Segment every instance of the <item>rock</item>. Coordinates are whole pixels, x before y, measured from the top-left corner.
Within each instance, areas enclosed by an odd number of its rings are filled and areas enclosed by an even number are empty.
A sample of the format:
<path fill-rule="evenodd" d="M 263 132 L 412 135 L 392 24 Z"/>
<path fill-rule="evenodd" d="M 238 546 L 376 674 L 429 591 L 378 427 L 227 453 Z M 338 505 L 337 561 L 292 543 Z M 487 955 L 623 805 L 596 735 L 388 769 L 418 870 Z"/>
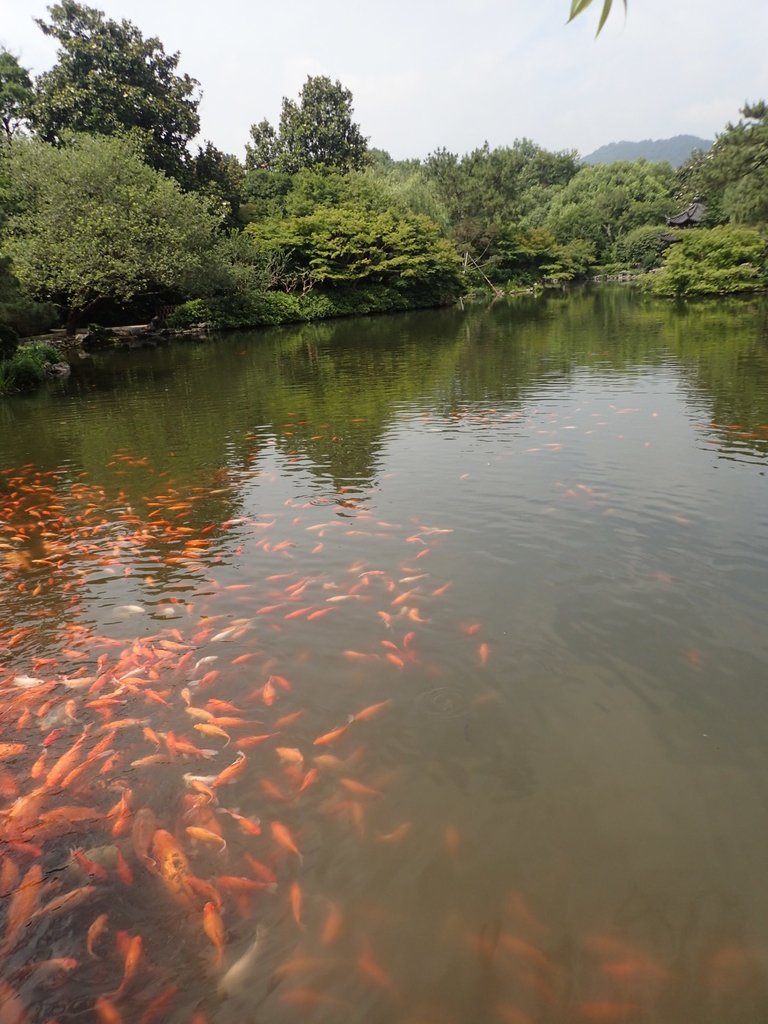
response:
<path fill-rule="evenodd" d="M 45 371 L 48 376 L 62 378 L 69 376 L 71 372 L 71 366 L 66 362 L 62 362 L 58 363 L 45 365 Z"/>

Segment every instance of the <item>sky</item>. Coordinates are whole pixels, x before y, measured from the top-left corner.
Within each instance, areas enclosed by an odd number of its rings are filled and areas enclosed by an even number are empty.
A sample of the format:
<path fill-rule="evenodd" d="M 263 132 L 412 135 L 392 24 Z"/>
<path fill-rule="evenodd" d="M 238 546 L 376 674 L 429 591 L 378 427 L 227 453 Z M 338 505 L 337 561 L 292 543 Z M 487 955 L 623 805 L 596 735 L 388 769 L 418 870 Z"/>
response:
<path fill-rule="evenodd" d="M 181 53 L 179 69 L 199 80 L 202 88 L 201 137 L 242 158 L 250 126 L 265 117 L 276 125 L 283 95 L 296 99 L 307 75 L 326 74 L 353 91 L 354 118 L 371 144 L 398 158 L 423 157 L 440 146 L 463 154 L 487 142 L 495 148 L 525 137 L 550 150 L 576 149 L 582 156 L 611 141 L 662 138 L 685 133 L 712 139 L 748 100 L 768 99 L 768 2 L 758 0 L 629 0 L 626 17 L 620 0 L 598 39 L 594 36 L 602 0 L 570 24 L 566 24 L 570 0 L 284 0 L 280 3 L 246 0 L 92 0 L 110 18 L 131 20 L 147 36 L 158 36 L 167 52 Z M 35 16 L 45 18 L 47 3 L 36 0 L 2 0 L 0 42 L 36 75 L 53 66 L 57 47 L 34 23 Z"/>

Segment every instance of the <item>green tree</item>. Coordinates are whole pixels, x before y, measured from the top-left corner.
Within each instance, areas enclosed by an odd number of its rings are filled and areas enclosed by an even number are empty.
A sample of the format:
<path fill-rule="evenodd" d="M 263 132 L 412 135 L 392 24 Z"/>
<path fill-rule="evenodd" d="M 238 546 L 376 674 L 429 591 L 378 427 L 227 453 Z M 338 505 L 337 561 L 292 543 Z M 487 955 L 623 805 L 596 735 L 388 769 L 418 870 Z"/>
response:
<path fill-rule="evenodd" d="M 199 132 L 197 80 L 176 73 L 180 54 L 166 54 L 159 39 L 153 37 L 146 39 L 130 21 L 105 19 L 103 12 L 71 0 L 64 0 L 48 8 L 50 20 L 35 19 L 42 31 L 59 42 L 58 64 L 38 78 L 31 120 L 36 131 L 46 142 L 59 143 L 66 132 L 114 135 L 130 132 L 138 136 L 146 162 L 156 169 L 184 181 L 189 161 L 187 142 Z"/>
<path fill-rule="evenodd" d="M 193 190 L 202 192 L 215 202 L 221 204 L 226 210 L 224 226 L 230 229 L 237 224 L 245 177 L 245 170 L 236 156 L 224 153 L 208 140 L 203 147 L 198 147 L 198 153 L 192 158 L 190 170 L 190 181 Z"/>
<path fill-rule="evenodd" d="M 735 223 L 755 225 L 768 222 L 768 105 L 764 100 L 741 108 L 742 117 L 736 125 L 728 124 L 704 159 L 699 162 L 697 175 L 694 179 L 696 187 L 701 190 L 707 200 L 719 203 L 725 216 Z"/>
<path fill-rule="evenodd" d="M 204 196 L 183 193 L 176 182 L 145 165 L 133 140 L 82 135 L 59 149 L 37 140 L 21 140 L 14 144 L 8 157 L 17 207 L 5 226 L 4 253 L 12 258 L 15 275 L 30 295 L 60 303 L 68 312 L 68 327 L 71 331 L 104 299 L 121 305 L 139 296 L 168 296 L 169 292 L 188 294 L 213 286 L 216 278 L 213 256 L 220 219 Z"/>
<path fill-rule="evenodd" d="M 617 162 L 609 165 L 584 165 L 567 185 L 553 196 L 546 215 L 546 224 L 560 243 L 579 239 L 592 242 L 599 261 L 609 257 L 611 246 L 628 231 L 646 224 L 657 224 L 673 211 L 675 203 L 671 196 L 675 180 L 674 172 L 668 164 L 641 160 Z"/>
<path fill-rule="evenodd" d="M 7 140 L 11 139 L 23 123 L 28 114 L 33 96 L 32 83 L 28 73 L 19 63 L 16 57 L 4 48 L 0 48 L 0 124 Z"/>
<path fill-rule="evenodd" d="M 273 126 L 264 118 L 259 124 L 252 125 L 250 130 L 251 142 L 246 144 L 246 169 L 251 170 L 276 170 L 282 152 L 280 140 Z"/>
<path fill-rule="evenodd" d="M 293 216 L 272 218 L 245 228 L 246 232 L 261 249 L 283 256 L 283 273 L 276 285 L 287 291 L 309 291 L 316 286 L 327 291 L 364 286 L 382 287 L 425 304 L 444 302 L 459 294 L 459 261 L 452 243 L 440 237 L 437 227 L 426 217 L 386 207 L 386 194 L 376 193 L 363 181 L 350 188 L 347 196 Z"/>
<path fill-rule="evenodd" d="M 309 76 L 302 88 L 298 102 L 283 97 L 279 128 L 278 132 L 265 120 L 251 127 L 251 142 L 247 149 L 246 166 L 250 169 L 278 170 L 292 174 L 301 169 L 322 166 L 334 168 L 343 173 L 362 168 L 366 161 L 367 141 L 353 121 L 352 94 L 339 81 L 333 82 L 326 76 Z"/>
<path fill-rule="evenodd" d="M 764 288 L 768 283 L 768 243 L 754 228 L 724 225 L 709 229 L 699 229 L 683 232 L 680 241 L 666 251 L 662 269 L 645 279 L 645 287 L 654 294 L 669 296 L 685 296 L 735 293 Z"/>

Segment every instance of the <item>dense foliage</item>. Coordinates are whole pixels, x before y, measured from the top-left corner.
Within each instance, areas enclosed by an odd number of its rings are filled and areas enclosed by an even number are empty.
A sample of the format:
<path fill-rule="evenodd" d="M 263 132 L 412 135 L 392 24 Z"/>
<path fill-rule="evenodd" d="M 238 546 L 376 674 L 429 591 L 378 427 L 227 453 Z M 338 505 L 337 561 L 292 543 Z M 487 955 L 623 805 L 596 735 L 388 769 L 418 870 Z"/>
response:
<path fill-rule="evenodd" d="M 0 126 L 8 142 L 19 129 L 28 115 L 32 105 L 33 95 L 32 82 L 26 69 L 20 65 L 17 58 L 4 48 L 0 48 Z"/>
<path fill-rule="evenodd" d="M 188 160 L 187 144 L 199 131 L 197 82 L 187 75 L 177 75 L 179 54 L 167 54 L 157 38 L 144 39 L 141 33 L 130 21 L 105 19 L 104 13 L 72 0 L 63 0 L 49 8 L 49 21 L 35 19 L 42 31 L 59 42 L 58 62 L 51 70 L 38 77 L 31 119 L 36 132 L 46 142 L 59 142 L 67 132 L 114 135 L 132 132 L 139 139 L 146 161 L 153 167 L 178 178 L 183 177 Z"/>
<path fill-rule="evenodd" d="M 178 72 L 179 58 L 127 20 L 116 21 L 75 0 L 60 0 L 37 25 L 59 44 L 57 62 L 34 80 L 9 51 L 0 49 L 0 320 L 10 355 L 18 336 L 38 332 L 63 319 L 70 328 L 98 316 L 151 315 L 176 304 L 171 323 L 247 326 L 441 304 L 480 289 L 502 291 L 556 285 L 601 273 L 650 272 L 648 288 L 662 295 L 718 294 L 765 286 L 765 235 L 768 218 L 768 105 L 761 101 L 744 106 L 740 122 L 728 125 L 708 153 L 695 153 L 681 169 L 643 159 L 586 166 L 573 151 L 549 152 L 526 138 L 492 149 L 486 143 L 463 155 L 438 148 L 425 159 L 395 160 L 382 150 L 370 149 L 353 115 L 352 92 L 327 76 L 307 77 L 297 100 L 284 98 L 277 127 L 264 120 L 252 126 L 244 162 L 205 141 L 193 156 L 188 145 L 198 130 L 198 82 Z M 706 226 L 672 231 L 665 220 L 697 197 L 706 202 Z M 585 11 L 591 0 L 572 0 L 571 17 Z M 600 28 L 611 10 L 611 0 L 602 0 Z"/>
<path fill-rule="evenodd" d="M 285 96 L 283 100 L 278 132 L 265 120 L 251 127 L 251 143 L 246 146 L 246 165 L 249 169 L 276 170 L 291 174 L 306 168 L 320 167 L 333 168 L 343 172 L 360 168 L 364 165 L 367 142 L 352 119 L 352 93 L 338 81 L 334 82 L 326 76 L 309 76 L 302 88 L 298 104 Z"/>
<path fill-rule="evenodd" d="M 675 296 L 738 293 L 768 286 L 768 244 L 763 236 L 753 228 L 724 225 L 713 228 L 686 232 L 681 235 L 680 241 L 666 252 L 661 270 L 646 279 L 648 289 L 658 295 Z"/>
<path fill-rule="evenodd" d="M 210 260 L 219 220 L 203 197 L 183 194 L 173 180 L 145 165 L 131 140 L 82 135 L 71 145 L 57 149 L 35 139 L 14 143 L 7 158 L 10 169 L 14 212 L 7 221 L 5 246 L 18 279 L 34 297 L 60 302 L 67 311 L 72 327 L 103 300 L 126 304 L 139 293 L 175 291 L 182 294 L 205 287 L 210 279 Z"/>

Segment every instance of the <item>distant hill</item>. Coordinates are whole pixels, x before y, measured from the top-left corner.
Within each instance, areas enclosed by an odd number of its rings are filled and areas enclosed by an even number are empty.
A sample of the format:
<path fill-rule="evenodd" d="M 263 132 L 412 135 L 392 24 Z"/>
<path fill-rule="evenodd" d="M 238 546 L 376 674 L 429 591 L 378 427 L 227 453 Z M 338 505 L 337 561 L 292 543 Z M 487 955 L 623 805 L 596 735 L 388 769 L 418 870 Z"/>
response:
<path fill-rule="evenodd" d="M 708 151 L 714 142 L 691 135 L 679 135 L 672 138 L 660 140 L 644 140 L 637 142 L 623 141 L 610 143 L 601 147 L 583 158 L 583 162 L 589 164 L 608 164 L 618 161 L 628 160 L 630 161 L 644 158 L 650 161 L 667 161 L 675 167 L 681 166 L 689 157 L 694 149 Z"/>

